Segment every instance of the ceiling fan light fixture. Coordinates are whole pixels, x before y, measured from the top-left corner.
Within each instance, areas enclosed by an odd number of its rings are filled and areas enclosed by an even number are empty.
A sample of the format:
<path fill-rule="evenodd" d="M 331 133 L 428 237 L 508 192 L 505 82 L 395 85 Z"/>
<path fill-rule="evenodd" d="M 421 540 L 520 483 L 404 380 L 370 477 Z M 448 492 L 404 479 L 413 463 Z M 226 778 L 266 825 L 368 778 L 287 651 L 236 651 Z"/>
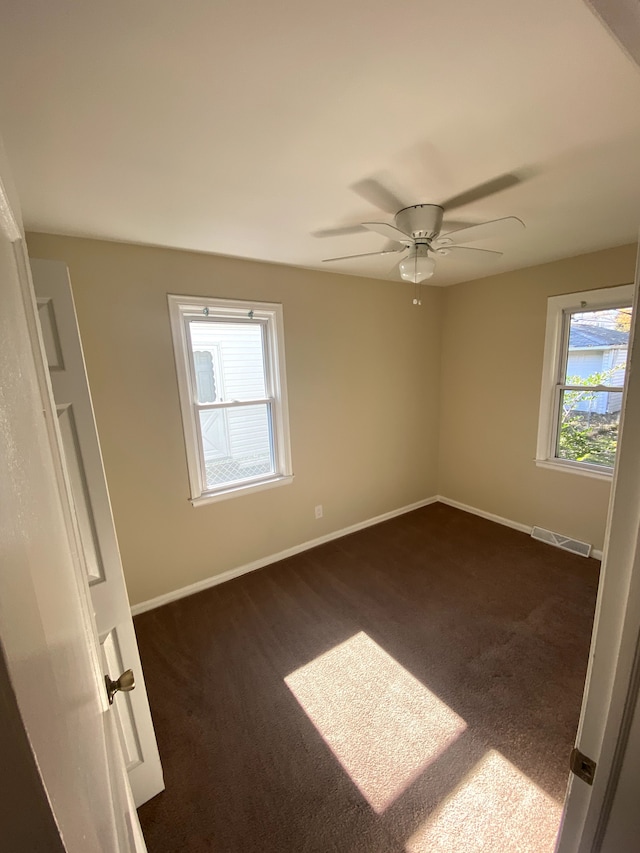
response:
<path fill-rule="evenodd" d="M 399 267 L 400 275 L 403 280 L 418 284 L 433 275 L 435 271 L 435 260 L 429 256 L 427 246 L 416 245 L 407 257 L 400 262 Z"/>

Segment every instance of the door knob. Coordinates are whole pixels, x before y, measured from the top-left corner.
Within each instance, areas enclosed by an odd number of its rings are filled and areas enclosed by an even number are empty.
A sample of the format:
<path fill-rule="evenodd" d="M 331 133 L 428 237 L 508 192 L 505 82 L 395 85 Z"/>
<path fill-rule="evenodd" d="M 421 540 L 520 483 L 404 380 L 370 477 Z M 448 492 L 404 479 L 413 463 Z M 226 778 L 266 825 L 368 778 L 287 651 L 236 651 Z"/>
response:
<path fill-rule="evenodd" d="M 132 670 L 128 669 L 115 681 L 111 680 L 109 675 L 105 675 L 105 681 L 109 704 L 113 704 L 115 694 L 120 691 L 124 692 L 128 692 L 134 689 L 135 685 L 135 678 Z"/>

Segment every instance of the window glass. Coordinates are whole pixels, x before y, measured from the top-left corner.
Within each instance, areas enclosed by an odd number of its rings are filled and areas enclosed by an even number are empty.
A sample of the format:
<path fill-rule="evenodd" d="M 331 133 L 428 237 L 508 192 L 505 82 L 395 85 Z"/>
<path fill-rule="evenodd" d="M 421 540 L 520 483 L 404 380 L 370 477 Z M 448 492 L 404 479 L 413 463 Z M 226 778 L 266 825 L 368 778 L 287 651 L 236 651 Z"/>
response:
<path fill-rule="evenodd" d="M 271 441 L 270 416 L 268 404 L 261 404 L 212 410 L 206 409 L 199 412 L 204 457 L 207 489 L 212 489 L 221 484 L 255 478 L 274 473 L 274 468 Z"/>
<path fill-rule="evenodd" d="M 631 320 L 631 307 L 623 307 L 614 309 L 571 313 L 570 318 L 569 341 L 565 372 L 565 384 L 581 385 L 585 384 L 623 387 Z"/>
<path fill-rule="evenodd" d="M 211 320 L 209 321 L 190 321 L 191 348 L 194 356 L 198 403 L 262 399 L 267 397 L 263 348 L 263 324 L 258 322 L 241 323 Z"/>
<path fill-rule="evenodd" d="M 556 452 L 557 458 L 610 467 L 614 465 L 616 452 L 631 320 L 631 307 L 622 307 L 603 310 L 573 312 L 568 316 L 569 331 L 564 370 L 564 382 L 560 392 Z M 595 390 L 603 387 L 619 390 Z"/>
<path fill-rule="evenodd" d="M 612 467 L 615 462 L 622 397 L 622 392 L 601 392 L 588 389 L 584 391 L 564 390 L 561 396 L 560 417 L 557 447 L 557 458 Z"/>

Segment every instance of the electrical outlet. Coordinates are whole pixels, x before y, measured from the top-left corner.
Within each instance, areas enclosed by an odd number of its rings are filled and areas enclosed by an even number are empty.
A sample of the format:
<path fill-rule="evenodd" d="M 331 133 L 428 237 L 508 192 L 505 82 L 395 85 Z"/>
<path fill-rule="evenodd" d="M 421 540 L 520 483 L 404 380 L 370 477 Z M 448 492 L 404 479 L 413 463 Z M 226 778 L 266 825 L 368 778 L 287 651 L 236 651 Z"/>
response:
<path fill-rule="evenodd" d="M 315 508 L 315 519 L 319 519 L 323 517 L 323 509 L 322 505 L 317 505 Z"/>

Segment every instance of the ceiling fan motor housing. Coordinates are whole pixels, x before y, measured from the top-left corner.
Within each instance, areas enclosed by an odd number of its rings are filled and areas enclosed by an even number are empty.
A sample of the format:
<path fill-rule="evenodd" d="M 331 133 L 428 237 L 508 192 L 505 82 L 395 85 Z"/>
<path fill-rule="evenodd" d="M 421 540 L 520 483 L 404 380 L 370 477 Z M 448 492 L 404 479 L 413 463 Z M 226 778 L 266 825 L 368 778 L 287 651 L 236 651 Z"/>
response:
<path fill-rule="evenodd" d="M 442 206 L 431 204 L 419 204 L 402 209 L 395 216 L 395 222 L 397 227 L 406 234 L 411 234 L 414 238 L 433 239 L 441 232 L 444 210 Z"/>

